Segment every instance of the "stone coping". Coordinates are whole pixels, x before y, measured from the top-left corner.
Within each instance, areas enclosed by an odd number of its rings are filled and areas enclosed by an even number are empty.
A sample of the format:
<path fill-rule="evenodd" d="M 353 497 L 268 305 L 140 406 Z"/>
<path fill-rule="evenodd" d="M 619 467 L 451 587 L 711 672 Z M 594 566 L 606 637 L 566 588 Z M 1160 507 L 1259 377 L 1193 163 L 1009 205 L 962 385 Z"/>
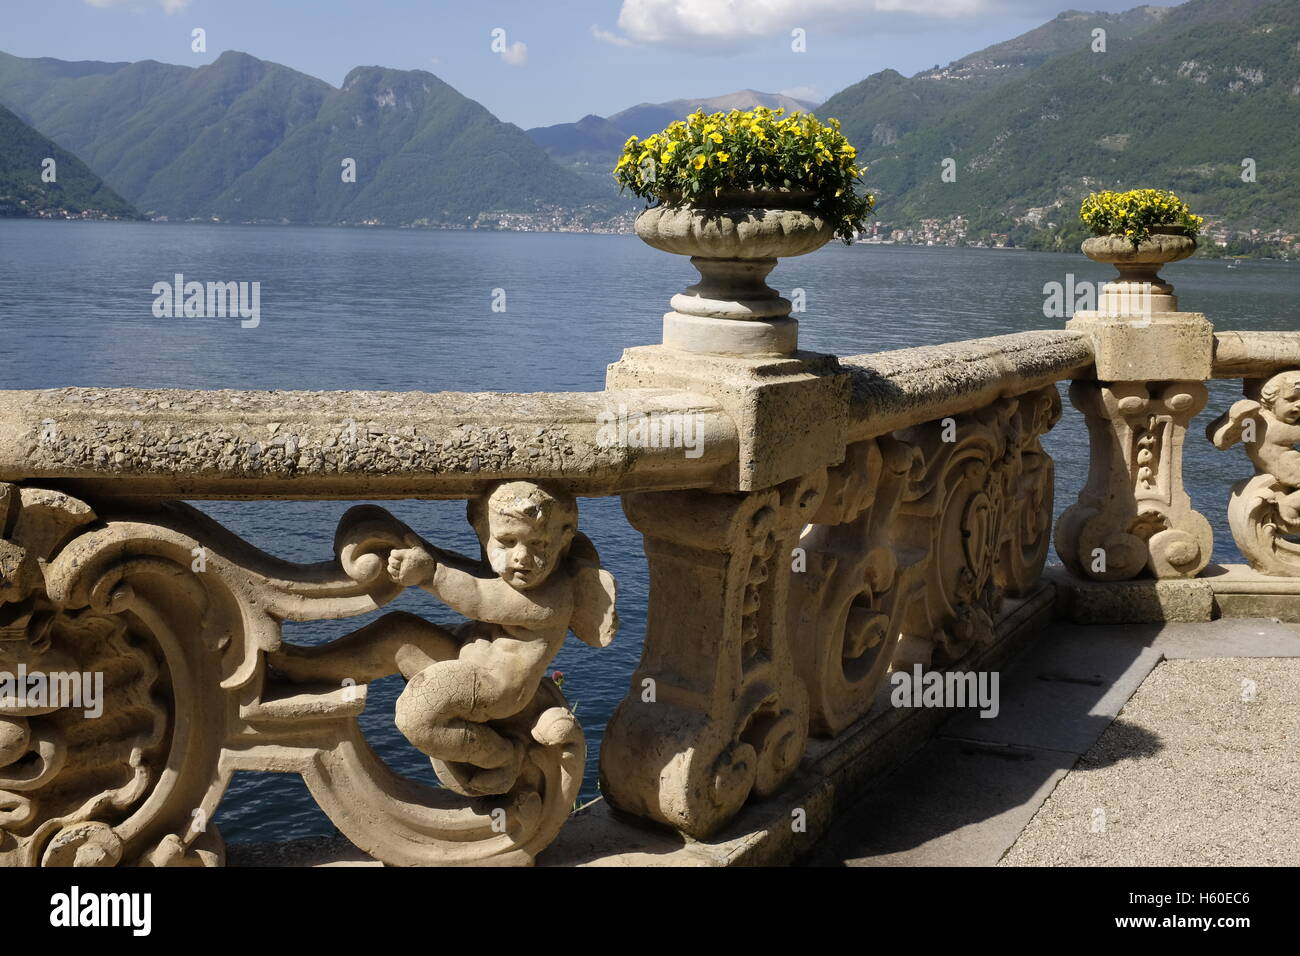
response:
<path fill-rule="evenodd" d="M 1300 367 L 1300 331 L 1276 331 L 1242 332 L 1228 331 L 1214 333 L 1213 360 L 1213 376 L 1217 378 L 1240 378 L 1265 377 L 1281 369 Z"/>
<path fill-rule="evenodd" d="M 737 437 L 732 420 L 712 399 L 678 390 L 632 389 L 585 393 L 327 392 L 64 388 L 27 391 L 0 391 L 0 481 L 38 481 L 79 496 L 203 498 L 458 498 L 474 495 L 495 480 L 509 479 L 548 480 L 578 494 L 606 495 L 638 490 L 704 487 L 737 458 Z M 649 420 L 670 436 L 646 447 L 619 430 L 620 415 L 630 425 Z M 673 427 L 691 447 L 673 444 Z"/>
<path fill-rule="evenodd" d="M 873 437 L 901 428 L 984 407 L 1001 397 L 1022 394 L 1078 375 L 1090 366 L 1093 360 L 1091 340 L 1085 333 L 1051 330 L 1026 332 L 969 340 L 955 343 L 844 357 L 839 364 L 852 375 L 848 439 L 852 441 Z"/>

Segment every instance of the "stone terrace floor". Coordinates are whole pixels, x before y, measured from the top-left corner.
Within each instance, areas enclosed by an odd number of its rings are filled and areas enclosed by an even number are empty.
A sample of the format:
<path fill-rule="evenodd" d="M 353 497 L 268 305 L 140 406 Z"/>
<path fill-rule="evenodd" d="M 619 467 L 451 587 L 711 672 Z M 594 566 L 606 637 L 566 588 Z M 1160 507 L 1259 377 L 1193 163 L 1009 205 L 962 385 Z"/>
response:
<path fill-rule="evenodd" d="M 986 720 L 970 710 L 951 717 L 932 740 L 858 801 L 801 862 L 820 866 L 1034 865 L 1295 865 L 1300 862 L 1300 629 L 1273 620 L 1237 619 L 1195 624 L 1101 626 L 1051 625 L 1003 672 L 999 716 Z"/>

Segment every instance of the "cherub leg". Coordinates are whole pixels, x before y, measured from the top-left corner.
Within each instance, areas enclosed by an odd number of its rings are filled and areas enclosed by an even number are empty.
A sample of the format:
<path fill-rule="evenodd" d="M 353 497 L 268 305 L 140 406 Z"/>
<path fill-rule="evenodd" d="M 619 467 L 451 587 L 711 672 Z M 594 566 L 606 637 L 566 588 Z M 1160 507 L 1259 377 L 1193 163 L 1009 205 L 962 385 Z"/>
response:
<path fill-rule="evenodd" d="M 323 645 L 311 647 L 284 644 L 279 651 L 268 654 L 268 664 L 294 682 L 340 682 L 346 678 L 364 684 L 398 672 L 409 678 L 436 662 L 454 659 L 459 649 L 459 641 L 446 629 L 406 612 L 392 612 L 348 635 Z"/>
<path fill-rule="evenodd" d="M 396 704 L 395 721 L 398 728 L 417 749 L 439 761 L 472 765 L 479 770 L 470 774 L 464 789 L 443 775 L 444 784 L 472 795 L 505 792 L 512 786 L 519 773 L 526 744 L 511 740 L 483 722 L 510 716 L 516 695 L 487 669 L 461 660 L 448 660 L 433 664 L 412 677 Z"/>

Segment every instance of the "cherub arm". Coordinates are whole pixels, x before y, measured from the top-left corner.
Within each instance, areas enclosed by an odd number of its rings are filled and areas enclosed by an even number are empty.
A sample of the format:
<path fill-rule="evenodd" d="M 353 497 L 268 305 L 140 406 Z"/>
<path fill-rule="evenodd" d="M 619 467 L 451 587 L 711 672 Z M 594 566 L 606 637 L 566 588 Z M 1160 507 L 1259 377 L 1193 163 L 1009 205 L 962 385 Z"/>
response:
<path fill-rule="evenodd" d="M 573 582 L 573 609 L 569 626 L 575 636 L 591 647 L 606 647 L 613 641 L 619 626 L 616 608 L 616 581 L 610 573 L 601 568 L 596 550 L 588 538 L 580 533 L 575 535 L 568 561 Z"/>
<path fill-rule="evenodd" d="M 1252 419 L 1256 420 L 1256 429 L 1262 431 L 1259 419 L 1261 408 L 1259 401 L 1244 399 L 1234 403 L 1229 410 L 1211 422 L 1207 427 L 1206 435 L 1209 441 L 1218 449 L 1225 450 L 1242 440 L 1243 429 L 1246 421 Z M 1263 434 L 1256 436 L 1255 441 L 1263 440 Z"/>
<path fill-rule="evenodd" d="M 568 608 L 557 606 L 560 602 L 554 599 L 565 590 L 546 586 L 525 593 L 517 590 L 494 574 L 483 574 L 480 566 L 476 564 L 470 570 L 440 561 L 429 583 L 420 586 L 468 619 L 531 629 L 546 626 L 555 620 L 557 614 L 568 612 Z"/>

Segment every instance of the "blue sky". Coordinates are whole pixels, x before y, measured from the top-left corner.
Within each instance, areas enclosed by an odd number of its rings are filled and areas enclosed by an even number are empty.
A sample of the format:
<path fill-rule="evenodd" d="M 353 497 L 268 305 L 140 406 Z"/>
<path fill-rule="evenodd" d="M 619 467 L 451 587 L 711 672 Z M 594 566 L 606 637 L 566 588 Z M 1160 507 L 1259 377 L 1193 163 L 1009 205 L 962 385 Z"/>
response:
<path fill-rule="evenodd" d="M 352 66 L 374 65 L 431 71 L 503 119 L 526 127 L 576 120 L 589 112 L 605 116 L 637 103 L 717 95 L 748 87 L 818 101 L 882 68 L 912 73 L 1022 33 L 1070 7 L 1069 0 L 460 0 L 0 0 L 0 50 L 16 55 L 115 61 L 149 59 L 198 67 L 231 48 L 289 66 L 338 86 Z M 1137 0 L 1078 0 L 1086 9 L 1116 11 L 1139 5 Z M 207 54 L 191 52 L 191 31 L 198 26 L 207 32 Z M 794 29 L 804 30 L 806 51 L 792 50 Z"/>

